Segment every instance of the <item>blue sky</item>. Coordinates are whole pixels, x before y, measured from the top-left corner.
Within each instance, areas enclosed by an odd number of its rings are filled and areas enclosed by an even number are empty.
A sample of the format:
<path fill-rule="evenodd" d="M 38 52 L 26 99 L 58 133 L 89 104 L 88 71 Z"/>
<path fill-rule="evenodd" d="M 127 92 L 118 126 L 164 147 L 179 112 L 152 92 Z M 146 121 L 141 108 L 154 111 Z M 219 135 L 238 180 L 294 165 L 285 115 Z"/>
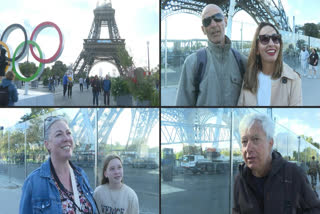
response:
<path fill-rule="evenodd" d="M 0 21 L 0 35 L 6 27 L 14 23 L 19 23 L 25 26 L 30 36 L 34 28 L 43 21 L 51 21 L 57 24 L 63 33 L 65 42 L 64 47 L 64 51 L 59 59 L 68 65 L 75 62 L 83 47 L 83 39 L 87 39 L 94 16 L 93 11 L 96 7 L 98 0 L 57 0 L 53 1 L 47 0 L 34 0 L 30 1 L 18 0 L 13 0 L 9 1 L 2 1 L 0 9 L 1 17 L 6 17 Z M 115 10 L 115 18 L 121 38 L 126 39 L 126 43 L 128 51 L 133 57 L 136 66 L 147 66 L 147 41 L 150 41 L 150 60 L 151 68 L 159 64 L 159 24 L 158 20 L 159 14 L 159 5 L 158 0 L 139 0 L 139 3 L 129 0 L 112 0 L 112 6 Z M 47 58 L 53 55 L 59 43 L 56 31 L 52 28 L 46 28 L 38 35 L 37 42 L 45 54 Z M 23 41 L 23 36 L 20 30 L 16 30 L 10 36 L 7 43 L 11 45 L 13 50 Z"/>
<path fill-rule="evenodd" d="M 185 14 L 176 14 L 168 17 L 168 35 L 167 33 L 168 39 L 192 39 L 197 38 L 202 39 L 206 39 L 206 37 L 202 32 L 200 27 L 201 25 L 201 19 L 195 15 Z M 318 15 L 320 10 L 320 5 L 318 0 L 281 0 L 282 4 L 288 17 L 290 26 L 292 27 L 293 21 L 293 16 L 295 16 L 295 20 L 296 24 L 302 25 L 309 22 L 318 23 L 320 22 L 320 16 Z M 251 40 L 257 26 L 254 20 L 247 13 L 243 11 L 239 11 L 233 18 L 232 31 L 232 35 L 231 39 L 236 40 L 240 40 L 241 36 L 240 32 L 241 22 L 243 22 L 243 40 Z M 161 23 L 162 32 L 161 33 L 161 39 L 164 39 L 165 35 L 165 25 L 163 20 Z M 278 3 L 278 0 L 274 0 L 274 2 Z"/>

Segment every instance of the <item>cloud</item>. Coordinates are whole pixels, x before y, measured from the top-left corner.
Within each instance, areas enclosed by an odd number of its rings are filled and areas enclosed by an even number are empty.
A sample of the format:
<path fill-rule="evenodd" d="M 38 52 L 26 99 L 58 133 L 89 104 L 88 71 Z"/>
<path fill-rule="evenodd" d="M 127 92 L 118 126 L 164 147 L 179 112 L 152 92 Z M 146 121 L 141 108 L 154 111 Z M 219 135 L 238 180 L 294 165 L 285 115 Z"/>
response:
<path fill-rule="evenodd" d="M 320 137 L 319 132 L 320 134 L 320 128 L 315 128 L 309 125 L 309 124 L 302 120 L 296 119 L 280 118 L 282 119 L 277 120 L 277 123 L 280 124 L 288 129 L 294 133 L 294 134 L 299 135 L 311 136 L 313 139 L 315 141 L 320 143 Z M 316 115 L 319 116 L 319 115 L 320 114 Z M 279 131 L 278 129 L 277 131 Z"/>

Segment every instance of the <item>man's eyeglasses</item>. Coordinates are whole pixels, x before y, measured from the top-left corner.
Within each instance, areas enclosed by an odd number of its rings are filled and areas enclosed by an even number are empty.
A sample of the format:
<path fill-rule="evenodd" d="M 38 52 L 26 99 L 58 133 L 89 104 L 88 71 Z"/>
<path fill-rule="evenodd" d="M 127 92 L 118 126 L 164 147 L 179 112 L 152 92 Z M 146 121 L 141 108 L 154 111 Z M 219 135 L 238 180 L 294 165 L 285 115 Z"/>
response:
<path fill-rule="evenodd" d="M 208 27 L 211 23 L 212 19 L 216 22 L 220 22 L 223 21 L 224 16 L 222 15 L 224 14 L 218 13 L 216 14 L 215 14 L 202 20 L 202 23 L 204 27 Z"/>
<path fill-rule="evenodd" d="M 279 34 L 274 34 L 270 35 L 264 34 L 266 35 L 259 35 L 257 39 L 259 40 L 261 44 L 266 45 L 270 42 L 270 40 L 271 38 L 274 44 L 279 44 L 281 40 L 281 35 Z"/>

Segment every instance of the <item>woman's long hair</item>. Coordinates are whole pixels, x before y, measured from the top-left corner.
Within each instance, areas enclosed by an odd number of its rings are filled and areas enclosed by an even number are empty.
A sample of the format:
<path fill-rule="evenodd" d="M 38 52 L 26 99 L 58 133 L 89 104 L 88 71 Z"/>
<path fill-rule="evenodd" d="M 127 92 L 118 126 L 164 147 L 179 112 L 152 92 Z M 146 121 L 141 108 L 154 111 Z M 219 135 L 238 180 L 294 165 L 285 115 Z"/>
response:
<path fill-rule="evenodd" d="M 112 155 L 108 155 L 104 162 L 103 168 L 102 175 L 101 185 L 108 183 L 109 183 L 109 179 L 106 177 L 105 177 L 104 173 L 106 170 L 110 161 L 116 158 L 120 160 L 120 161 L 122 165 L 122 161 L 121 159 L 118 155 L 114 154 L 110 154 Z M 120 181 L 123 182 L 123 179 Z"/>
<path fill-rule="evenodd" d="M 274 25 L 265 22 L 261 22 L 257 28 L 253 38 L 251 49 L 248 60 L 247 69 L 244 76 L 244 89 L 250 90 L 254 95 L 257 91 L 258 85 L 258 71 L 262 69 L 262 65 L 261 56 L 257 55 L 258 49 L 258 37 L 260 32 L 263 27 L 268 26 L 274 28 L 277 33 L 277 34 L 281 34 L 279 32 Z M 280 47 L 278 56 L 275 62 L 275 70 L 272 75 L 272 79 L 276 79 L 280 78 L 283 70 L 283 62 L 282 53 L 283 43 L 281 38 L 280 40 Z"/>

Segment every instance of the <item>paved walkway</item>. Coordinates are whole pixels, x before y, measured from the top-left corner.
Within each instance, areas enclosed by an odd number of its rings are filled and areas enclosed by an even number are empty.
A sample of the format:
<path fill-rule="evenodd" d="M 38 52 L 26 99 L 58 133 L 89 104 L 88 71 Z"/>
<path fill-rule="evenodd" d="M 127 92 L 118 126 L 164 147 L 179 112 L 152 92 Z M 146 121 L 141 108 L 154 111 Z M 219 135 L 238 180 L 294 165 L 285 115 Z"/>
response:
<path fill-rule="evenodd" d="M 21 191 L 23 183 L 19 181 L 12 178 L 11 177 L 10 182 L 8 176 L 2 173 L 0 173 L 0 205 L 1 209 L 0 210 L 0 214 L 18 214 L 19 212 L 19 206 L 21 194 Z"/>
<path fill-rule="evenodd" d="M 303 106 L 320 106 L 320 94 L 316 92 L 320 91 L 320 77 L 319 72 L 317 78 L 310 78 L 303 76 L 301 76 L 302 80 L 302 90 L 303 102 Z M 177 85 L 174 86 L 162 87 L 161 88 L 161 105 L 164 106 L 174 106 L 175 104 L 176 97 L 177 91 Z"/>
<path fill-rule="evenodd" d="M 72 97 L 68 99 L 67 92 L 65 98 L 63 95 L 63 86 L 61 85 L 57 86 L 54 93 L 54 104 L 56 106 L 93 106 L 93 99 L 92 88 L 87 89 L 85 86 L 82 93 L 80 90 L 80 88 L 79 84 L 74 84 L 73 88 L 72 89 Z M 44 86 L 40 84 L 38 88 L 30 88 L 29 90 L 35 91 L 39 91 L 49 93 L 53 93 L 49 91 L 48 87 L 44 87 Z M 100 93 L 99 98 L 99 106 L 104 106 L 104 102 L 103 93 Z M 111 95 L 110 97 L 110 106 L 115 106 L 116 104 L 113 97 Z M 24 86 L 21 88 L 24 89 Z"/>

